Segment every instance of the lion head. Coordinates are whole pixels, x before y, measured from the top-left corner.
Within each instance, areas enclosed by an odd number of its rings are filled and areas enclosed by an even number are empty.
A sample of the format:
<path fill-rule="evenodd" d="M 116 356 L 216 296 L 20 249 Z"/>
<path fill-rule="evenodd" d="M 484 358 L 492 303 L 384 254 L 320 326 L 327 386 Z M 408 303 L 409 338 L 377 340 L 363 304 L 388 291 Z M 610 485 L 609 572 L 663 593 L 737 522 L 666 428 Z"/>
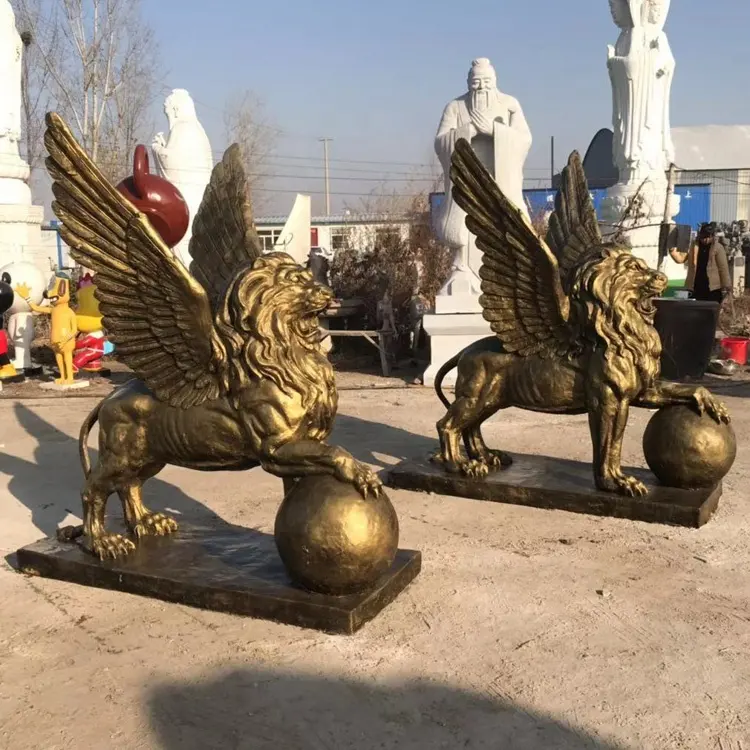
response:
<path fill-rule="evenodd" d="M 263 256 L 238 270 L 226 289 L 216 320 L 217 329 L 226 344 L 229 363 L 233 377 L 242 384 L 249 377 L 270 380 L 286 394 L 294 391 L 303 397 L 304 403 L 316 388 L 328 388 L 333 381 L 332 370 L 321 349 L 319 316 L 329 305 L 333 298 L 331 289 L 315 281 L 309 271 L 304 269 L 287 253 L 275 252 Z"/>
<path fill-rule="evenodd" d="M 654 298 L 662 294 L 667 284 L 666 275 L 652 269 L 641 259 L 633 255 L 629 249 L 615 246 L 603 246 L 585 256 L 570 272 L 571 322 L 580 330 L 582 338 L 590 345 L 604 348 L 606 360 L 612 375 L 627 376 L 634 365 L 648 384 L 659 375 L 660 368 L 661 342 L 653 323 L 655 312 Z"/>

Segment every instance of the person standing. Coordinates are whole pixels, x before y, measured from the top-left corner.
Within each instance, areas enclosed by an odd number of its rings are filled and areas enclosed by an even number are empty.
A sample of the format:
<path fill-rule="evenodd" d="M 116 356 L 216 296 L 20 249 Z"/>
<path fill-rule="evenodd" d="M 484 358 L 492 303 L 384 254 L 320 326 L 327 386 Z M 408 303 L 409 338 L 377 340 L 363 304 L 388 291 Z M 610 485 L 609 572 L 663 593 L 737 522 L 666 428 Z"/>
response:
<path fill-rule="evenodd" d="M 685 287 L 692 292 L 692 298 L 701 301 L 714 301 L 720 303 L 731 293 L 731 280 L 726 252 L 717 237 L 717 227 L 715 222 L 701 224 L 696 242 L 688 252 L 681 252 L 674 248 L 670 250 L 670 255 L 676 263 L 687 263 L 688 267 Z"/>

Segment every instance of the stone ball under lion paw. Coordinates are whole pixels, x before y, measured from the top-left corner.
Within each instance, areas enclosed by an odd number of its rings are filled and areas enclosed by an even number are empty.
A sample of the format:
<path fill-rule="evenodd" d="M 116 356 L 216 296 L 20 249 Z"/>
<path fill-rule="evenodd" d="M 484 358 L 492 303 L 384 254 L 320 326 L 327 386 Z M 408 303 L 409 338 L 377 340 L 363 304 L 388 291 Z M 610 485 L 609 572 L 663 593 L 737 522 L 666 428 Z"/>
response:
<path fill-rule="evenodd" d="M 736 437 L 731 425 L 718 422 L 708 414 L 699 415 L 695 409 L 684 405 L 664 407 L 654 414 L 647 426 L 643 438 L 643 450 L 648 465 L 662 485 L 686 489 L 709 488 L 715 486 L 730 470 L 736 455 Z"/>
<path fill-rule="evenodd" d="M 328 476 L 309 476 L 298 481 L 285 497 L 277 514 L 274 533 L 278 551 L 290 578 L 307 590 L 328 595 L 344 595 L 358 593 L 371 587 L 390 569 L 398 549 L 399 527 L 396 513 L 384 490 L 375 497 L 363 498 L 355 487 Z"/>

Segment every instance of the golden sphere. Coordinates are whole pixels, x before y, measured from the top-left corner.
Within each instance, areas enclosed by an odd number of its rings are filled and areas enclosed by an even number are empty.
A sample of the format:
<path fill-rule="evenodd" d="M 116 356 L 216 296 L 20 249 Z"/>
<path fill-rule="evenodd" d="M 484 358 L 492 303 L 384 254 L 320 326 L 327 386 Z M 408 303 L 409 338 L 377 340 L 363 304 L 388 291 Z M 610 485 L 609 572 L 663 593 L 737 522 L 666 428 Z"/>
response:
<path fill-rule="evenodd" d="M 398 549 L 399 529 L 396 513 L 384 490 L 376 497 L 363 498 L 356 488 L 329 476 L 309 476 L 299 480 L 283 501 L 277 515 L 275 525 L 275 541 L 281 558 L 292 580 L 310 591 L 332 595 L 343 595 L 361 592 L 371 586 L 390 569 Z"/>
<path fill-rule="evenodd" d="M 730 424 L 719 423 L 708 414 L 699 415 L 695 409 L 685 405 L 663 407 L 649 421 L 643 436 L 643 449 L 648 466 L 663 485 L 685 489 L 712 488 L 729 472 L 736 455 L 736 437 Z"/>

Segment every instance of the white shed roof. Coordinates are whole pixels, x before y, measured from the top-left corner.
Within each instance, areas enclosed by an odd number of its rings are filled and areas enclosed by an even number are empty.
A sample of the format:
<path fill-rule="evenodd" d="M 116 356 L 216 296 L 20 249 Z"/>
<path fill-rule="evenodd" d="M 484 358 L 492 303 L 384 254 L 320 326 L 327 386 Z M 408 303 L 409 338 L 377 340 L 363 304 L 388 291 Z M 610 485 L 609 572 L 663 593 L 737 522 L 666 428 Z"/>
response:
<path fill-rule="evenodd" d="M 689 127 L 672 127 L 672 136 L 675 148 L 675 161 L 678 168 L 694 171 L 733 170 L 750 168 L 750 125 L 708 125 Z"/>

